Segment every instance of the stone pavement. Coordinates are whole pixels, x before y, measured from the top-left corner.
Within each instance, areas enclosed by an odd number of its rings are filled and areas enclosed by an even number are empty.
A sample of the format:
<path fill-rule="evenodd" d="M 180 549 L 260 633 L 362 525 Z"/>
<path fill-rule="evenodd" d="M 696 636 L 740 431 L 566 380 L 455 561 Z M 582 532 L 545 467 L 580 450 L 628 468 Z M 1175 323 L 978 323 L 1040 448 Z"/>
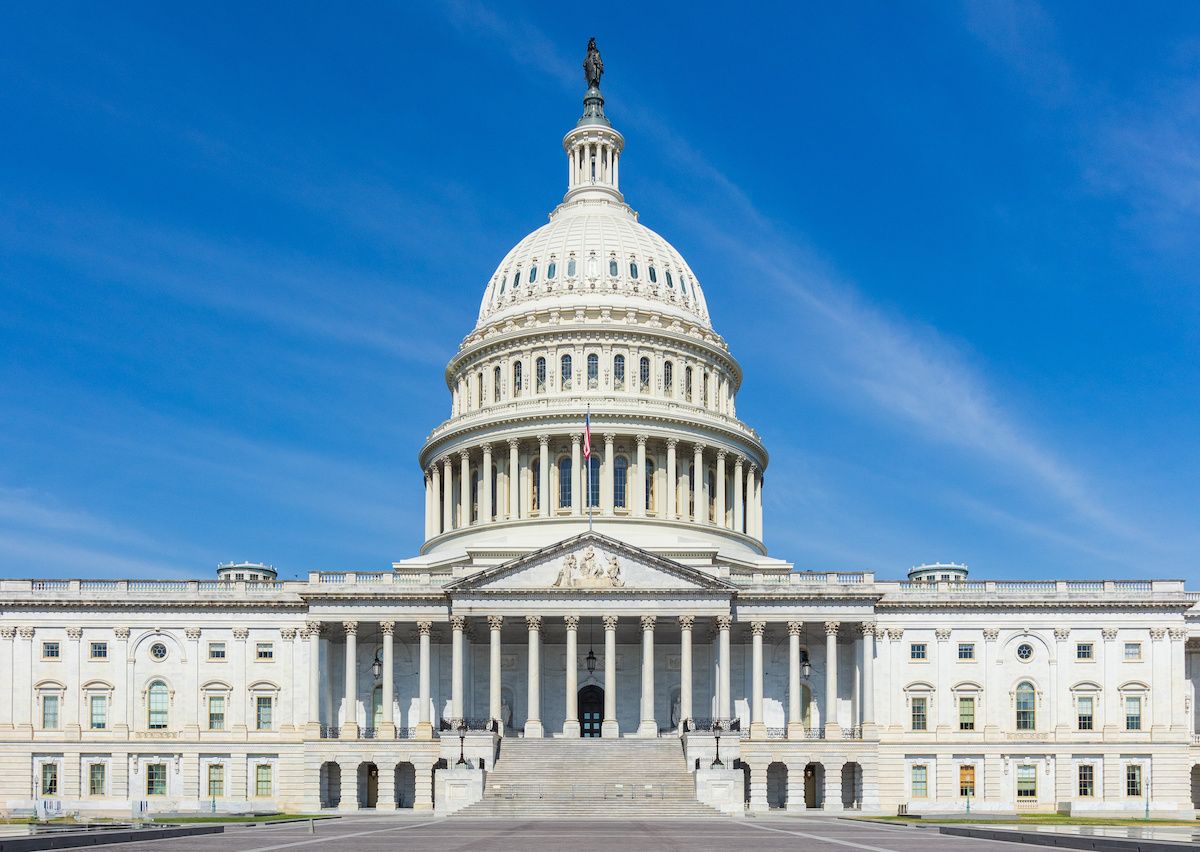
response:
<path fill-rule="evenodd" d="M 316 852 L 443 852 L 447 850 L 482 849 L 491 852 L 610 852 L 615 848 L 627 852 L 677 850 L 684 852 L 727 852 L 732 849 L 752 849 L 756 852 L 854 852 L 1030 852 L 1027 845 L 947 837 L 931 831 L 872 825 L 841 820 L 781 816 L 762 819 L 737 819 L 727 818 L 664 820 L 508 820 L 462 819 L 389 815 L 385 817 L 365 816 L 317 822 L 315 834 L 309 835 L 307 823 L 251 828 L 231 828 L 221 835 L 110 846 L 112 852 Z"/>

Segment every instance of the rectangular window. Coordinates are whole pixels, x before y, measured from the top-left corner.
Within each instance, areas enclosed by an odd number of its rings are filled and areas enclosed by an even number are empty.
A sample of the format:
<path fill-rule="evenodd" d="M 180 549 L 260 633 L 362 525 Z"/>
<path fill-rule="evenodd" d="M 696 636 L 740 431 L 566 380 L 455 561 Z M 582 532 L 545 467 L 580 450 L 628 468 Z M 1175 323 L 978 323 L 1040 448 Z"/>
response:
<path fill-rule="evenodd" d="M 106 795 L 106 768 L 105 764 L 99 763 L 93 763 L 88 765 L 88 796 L 102 796 Z"/>
<path fill-rule="evenodd" d="M 58 765 L 55 763 L 43 763 L 41 767 L 40 790 L 40 796 L 47 797 L 57 796 L 58 792 Z"/>
<path fill-rule="evenodd" d="M 94 660 L 102 660 L 108 658 L 107 647 L 107 643 L 103 641 L 90 642 L 90 658 Z"/>
<path fill-rule="evenodd" d="M 1037 799 L 1037 771 L 1035 766 L 1025 765 L 1017 767 L 1017 773 L 1016 790 L 1018 799 Z"/>
<path fill-rule="evenodd" d="M 167 792 L 167 778 L 166 765 L 163 763 L 146 764 L 146 796 L 165 796 Z"/>
<path fill-rule="evenodd" d="M 911 726 L 913 731 L 923 731 L 927 730 L 927 698 L 923 697 L 912 697 Z"/>
<path fill-rule="evenodd" d="M 1094 659 L 1094 651 L 1093 644 L 1089 642 L 1084 643 L 1077 643 L 1076 648 L 1076 660 L 1090 660 Z"/>
<path fill-rule="evenodd" d="M 1131 764 L 1126 766 L 1126 795 L 1130 797 L 1140 797 L 1142 794 L 1142 769 L 1141 765 Z"/>
<path fill-rule="evenodd" d="M 258 696 L 256 699 L 256 730 L 271 730 L 273 725 L 273 699 L 269 696 Z"/>
<path fill-rule="evenodd" d="M 224 730 L 225 724 L 225 700 L 224 696 L 209 696 L 208 701 L 208 730 Z"/>
<path fill-rule="evenodd" d="M 42 729 L 55 730 L 59 728 L 59 696 L 55 695 L 44 695 L 42 701 Z"/>
<path fill-rule="evenodd" d="M 1141 730 L 1142 725 L 1141 698 L 1134 696 L 1127 696 L 1125 699 L 1125 726 L 1126 730 L 1133 731 Z"/>
<path fill-rule="evenodd" d="M 256 644 L 256 659 L 266 661 L 274 659 L 273 643 L 267 642 L 260 642 Z"/>
<path fill-rule="evenodd" d="M 975 647 L 974 643 L 959 643 L 958 648 L 958 659 L 963 660 L 975 660 Z"/>
<path fill-rule="evenodd" d="M 226 650 L 224 642 L 210 642 L 208 645 L 208 660 L 222 660 L 226 659 Z"/>
<path fill-rule="evenodd" d="M 959 729 L 962 731 L 971 731 L 975 730 L 975 697 L 959 697 Z"/>
<path fill-rule="evenodd" d="M 42 643 L 42 655 L 44 659 L 60 659 L 60 644 L 56 641 L 48 641 Z"/>
<path fill-rule="evenodd" d="M 272 767 L 268 764 L 256 764 L 255 781 L 255 795 L 258 797 L 270 797 L 272 794 Z"/>
<path fill-rule="evenodd" d="M 1094 796 L 1094 784 L 1095 780 L 1094 771 L 1094 766 L 1091 764 L 1082 764 L 1078 766 L 1077 774 L 1078 782 L 1078 797 L 1089 798 Z"/>
<path fill-rule="evenodd" d="M 927 647 L 926 643 L 910 643 L 910 659 L 915 660 L 923 660 L 927 659 Z"/>
<path fill-rule="evenodd" d="M 960 797 L 968 798 L 975 796 L 975 765 L 961 765 L 959 775 Z"/>
<path fill-rule="evenodd" d="M 93 730 L 104 730 L 107 726 L 107 697 L 100 695 L 93 695 L 89 697 L 89 708 L 90 728 Z"/>
<path fill-rule="evenodd" d="M 208 797 L 213 798 L 224 797 L 224 764 L 218 763 L 210 763 L 207 768 L 207 781 Z"/>
<path fill-rule="evenodd" d="M 1141 642 L 1126 642 L 1124 645 L 1124 659 L 1127 661 L 1139 661 L 1142 657 Z"/>
<path fill-rule="evenodd" d="M 1094 729 L 1094 699 L 1089 696 L 1082 696 L 1077 699 L 1077 729 L 1083 731 L 1089 731 Z"/>
<path fill-rule="evenodd" d="M 927 798 L 928 794 L 928 788 L 927 784 L 928 774 L 928 768 L 924 765 L 915 765 L 911 767 L 911 776 L 912 798 Z"/>

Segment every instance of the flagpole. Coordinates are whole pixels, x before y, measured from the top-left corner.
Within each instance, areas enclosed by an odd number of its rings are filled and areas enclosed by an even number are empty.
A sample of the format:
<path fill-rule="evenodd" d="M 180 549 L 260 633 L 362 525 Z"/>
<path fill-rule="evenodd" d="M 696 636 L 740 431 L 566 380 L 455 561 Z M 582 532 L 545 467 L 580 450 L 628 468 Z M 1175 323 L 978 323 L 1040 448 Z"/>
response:
<path fill-rule="evenodd" d="M 590 453 L 584 462 L 587 470 L 587 493 L 586 498 L 588 506 L 589 532 L 593 530 L 593 520 L 592 513 L 593 507 L 591 501 L 591 476 Z M 585 416 L 585 421 L 590 432 L 590 404 L 588 404 Z"/>

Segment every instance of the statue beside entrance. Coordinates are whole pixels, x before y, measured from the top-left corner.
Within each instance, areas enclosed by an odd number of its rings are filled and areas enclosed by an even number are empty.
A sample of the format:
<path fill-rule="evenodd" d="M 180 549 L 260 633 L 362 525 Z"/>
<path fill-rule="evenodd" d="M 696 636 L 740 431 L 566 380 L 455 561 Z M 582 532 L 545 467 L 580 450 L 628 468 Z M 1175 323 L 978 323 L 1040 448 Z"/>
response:
<path fill-rule="evenodd" d="M 588 545 L 580 556 L 573 553 L 565 555 L 553 587 L 558 588 L 619 588 L 625 586 L 619 562 L 616 556 L 609 556 L 606 562 L 592 545 Z"/>

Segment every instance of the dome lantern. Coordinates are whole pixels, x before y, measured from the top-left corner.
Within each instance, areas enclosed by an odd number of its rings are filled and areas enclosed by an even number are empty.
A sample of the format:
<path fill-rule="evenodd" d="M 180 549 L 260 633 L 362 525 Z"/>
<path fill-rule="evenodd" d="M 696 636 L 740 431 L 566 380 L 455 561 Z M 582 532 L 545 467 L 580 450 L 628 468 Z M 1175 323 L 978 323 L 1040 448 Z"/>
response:
<path fill-rule="evenodd" d="M 563 146 L 568 158 L 568 190 L 563 201 L 586 198 L 609 199 L 622 203 L 624 199 L 619 190 L 619 162 L 624 143 L 624 137 L 613 128 L 604 111 L 604 99 L 599 87 L 603 69 L 603 63 L 593 37 L 589 42 L 583 66 L 588 88 L 584 98 L 584 111 L 577 124 L 563 139 Z"/>

